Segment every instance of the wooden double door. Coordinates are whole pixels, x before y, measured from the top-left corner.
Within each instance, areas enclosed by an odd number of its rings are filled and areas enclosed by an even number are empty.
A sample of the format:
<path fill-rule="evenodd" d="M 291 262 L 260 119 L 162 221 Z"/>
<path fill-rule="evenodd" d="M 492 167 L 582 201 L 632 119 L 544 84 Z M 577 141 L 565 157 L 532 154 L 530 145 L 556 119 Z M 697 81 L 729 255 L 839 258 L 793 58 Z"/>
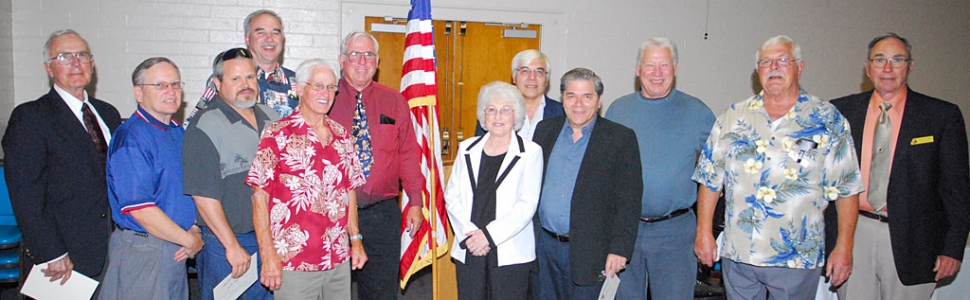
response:
<path fill-rule="evenodd" d="M 511 82 L 512 75 L 511 64 L 512 58 L 520 51 L 530 49 L 540 49 L 541 26 L 533 24 L 510 24 L 441 20 L 433 20 L 437 67 L 438 102 L 442 143 L 442 159 L 447 165 L 452 162 L 457 151 L 458 142 L 474 136 L 477 122 L 477 98 L 480 87 L 494 81 Z M 378 50 L 380 59 L 376 81 L 393 88 L 399 89 L 402 72 L 406 19 L 394 19 L 382 17 L 365 17 L 365 28 L 377 38 L 380 46 Z"/>

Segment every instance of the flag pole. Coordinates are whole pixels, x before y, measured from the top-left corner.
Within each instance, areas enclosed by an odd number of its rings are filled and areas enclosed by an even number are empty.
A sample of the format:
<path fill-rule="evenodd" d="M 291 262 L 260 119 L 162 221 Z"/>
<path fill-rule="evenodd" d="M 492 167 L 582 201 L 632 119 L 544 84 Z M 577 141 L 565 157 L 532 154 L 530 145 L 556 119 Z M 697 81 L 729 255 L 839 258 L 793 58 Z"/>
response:
<path fill-rule="evenodd" d="M 430 228 L 431 236 L 430 242 L 432 243 L 431 248 L 432 281 L 433 299 L 439 299 L 438 295 L 439 291 L 438 278 L 439 274 L 438 269 L 437 239 L 436 235 L 437 217 L 437 187 L 435 186 L 437 182 L 438 163 L 433 161 L 429 178 L 431 179 L 430 200 L 430 214 L 431 224 Z M 428 134 L 429 147 L 433 159 L 436 154 L 436 140 L 431 130 L 437 130 L 437 128 L 432 129 L 429 125 Z M 437 124 L 438 120 L 433 117 L 435 106 L 426 106 L 425 114 L 429 124 Z M 440 163 L 440 156 L 438 160 Z"/>

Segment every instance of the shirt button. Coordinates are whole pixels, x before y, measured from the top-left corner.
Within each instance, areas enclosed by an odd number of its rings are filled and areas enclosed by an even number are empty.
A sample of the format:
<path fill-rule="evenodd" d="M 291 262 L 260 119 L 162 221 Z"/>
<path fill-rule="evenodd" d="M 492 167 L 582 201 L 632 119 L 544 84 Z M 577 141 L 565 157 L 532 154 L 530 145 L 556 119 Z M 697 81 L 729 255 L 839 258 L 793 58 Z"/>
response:
<path fill-rule="evenodd" d="M 769 157 L 767 157 L 766 160 L 769 161 L 772 159 Z"/>
<path fill-rule="evenodd" d="M 108 216 L 105 214 L 101 214 L 101 218 L 105 218 Z"/>
<path fill-rule="evenodd" d="M 769 139 L 774 140 L 775 140 L 775 137 L 773 136 Z"/>

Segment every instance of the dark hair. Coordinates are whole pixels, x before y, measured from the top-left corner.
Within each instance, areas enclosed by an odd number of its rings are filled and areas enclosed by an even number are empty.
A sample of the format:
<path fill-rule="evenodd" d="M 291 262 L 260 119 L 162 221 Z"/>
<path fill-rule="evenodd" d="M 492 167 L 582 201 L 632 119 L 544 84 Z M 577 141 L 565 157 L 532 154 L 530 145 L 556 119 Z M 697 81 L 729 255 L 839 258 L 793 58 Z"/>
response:
<path fill-rule="evenodd" d="M 872 50 L 877 43 L 883 40 L 890 38 L 894 38 L 899 40 L 905 45 L 909 59 L 912 59 L 912 47 L 908 40 L 892 32 L 890 32 L 883 35 L 877 37 L 872 40 L 868 45 L 868 50 L 866 59 L 869 59 L 872 53 Z"/>
<path fill-rule="evenodd" d="M 133 85 L 143 84 L 144 76 L 144 72 L 151 67 L 160 63 L 167 63 L 174 67 L 179 77 L 180 77 L 180 72 L 177 66 L 174 62 L 169 59 L 165 57 L 153 57 L 145 60 L 137 66 L 134 70 L 132 74 L 132 81 Z"/>
<path fill-rule="evenodd" d="M 217 55 L 214 60 L 213 65 L 213 76 L 222 81 L 224 72 L 223 66 L 225 61 L 240 58 L 245 58 L 251 60 L 254 58 L 251 52 L 245 48 L 240 48 L 236 47 L 225 51 Z"/>
<path fill-rule="evenodd" d="M 593 71 L 586 68 L 579 67 L 581 68 L 575 68 L 565 73 L 562 77 L 560 83 L 560 91 L 562 94 L 565 90 L 569 82 L 579 80 L 589 80 L 593 82 L 595 90 L 598 96 L 602 96 L 604 91 L 604 87 L 600 77 L 596 75 Z"/>

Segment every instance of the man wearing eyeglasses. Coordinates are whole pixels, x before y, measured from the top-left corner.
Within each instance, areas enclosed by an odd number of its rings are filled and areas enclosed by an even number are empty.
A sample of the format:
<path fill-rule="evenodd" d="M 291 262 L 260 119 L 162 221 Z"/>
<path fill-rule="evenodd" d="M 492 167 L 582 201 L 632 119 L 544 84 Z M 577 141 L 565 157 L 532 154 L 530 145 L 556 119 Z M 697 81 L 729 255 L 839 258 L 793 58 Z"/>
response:
<path fill-rule="evenodd" d="M 907 40 L 891 32 L 875 38 L 869 44 L 865 71 L 875 90 L 831 100 L 852 126 L 856 149 L 861 155 L 862 182 L 868 189 L 860 197 L 858 225 L 855 234 L 853 275 L 838 291 L 841 299 L 930 299 L 937 281 L 954 275 L 960 268 L 970 224 L 970 205 L 965 198 L 970 191 L 970 176 L 965 125 L 959 106 L 914 91 L 907 86 L 908 76 L 913 67 L 912 48 Z"/>
<path fill-rule="evenodd" d="M 703 185 L 698 192 L 698 219 L 694 252 L 703 264 L 710 266 L 721 256 L 726 294 L 729 299 L 764 299 L 768 294 L 774 299 L 814 299 L 822 270 L 833 284 L 838 285 L 845 281 L 852 269 L 852 236 L 858 211 L 858 195 L 863 189 L 849 125 L 835 107 L 800 89 L 798 80 L 805 66 L 802 60 L 800 46 L 787 36 L 777 36 L 767 40 L 758 50 L 756 56 L 757 72 L 763 91 L 759 94 L 734 104 L 718 117 L 702 150 L 692 179 Z M 825 229 L 823 210 L 833 201 L 838 211 L 840 235 L 827 262 L 824 255 Z M 725 226 L 719 254 L 712 234 L 712 224 L 715 206 L 721 191 L 725 192 Z"/>
<path fill-rule="evenodd" d="M 410 201 L 407 205 L 404 229 L 413 238 L 422 224 L 422 190 L 425 182 L 419 168 L 420 153 L 414 132 L 409 107 L 400 92 L 373 81 L 379 63 L 377 39 L 365 32 L 353 32 L 343 40 L 339 57 L 342 77 L 338 82 L 338 92 L 329 116 L 351 132 L 351 138 L 357 147 L 367 183 L 356 189 L 360 229 L 369 260 L 365 268 L 354 272 L 354 280 L 358 285 L 358 295 L 360 299 L 396 299 L 400 290 L 398 282 L 401 250 L 402 212 L 397 200 L 402 186 Z"/>
<path fill-rule="evenodd" d="M 299 104 L 299 98 L 295 91 L 295 72 L 280 65 L 285 40 L 281 18 L 273 10 L 257 10 L 248 15 L 243 22 L 245 44 L 253 55 L 257 68 L 257 78 L 259 89 L 258 104 L 266 105 L 272 108 L 281 116 L 288 116 Z M 187 118 L 187 123 L 191 123 L 198 111 L 204 109 L 210 105 L 214 96 L 218 94 L 218 87 L 214 80 L 214 76 L 210 76 L 203 95 Z"/>
<path fill-rule="evenodd" d="M 256 67 L 251 53 L 245 48 L 233 48 L 217 55 L 213 65 L 213 72 L 219 92 L 209 107 L 200 111 L 195 120 L 186 130 L 182 150 L 183 183 L 184 193 L 192 196 L 198 211 L 197 219 L 206 245 L 196 258 L 202 299 L 213 299 L 213 288 L 228 275 L 238 279 L 249 269 L 251 255 L 259 250 L 254 230 L 251 195 L 252 191 L 244 182 L 255 155 L 263 128 L 280 118 L 271 107 L 257 103 L 258 92 Z M 256 282 L 242 295 L 243 299 L 264 299 L 272 297 L 268 289 Z"/>
<path fill-rule="evenodd" d="M 546 96 L 548 89 L 550 69 L 548 58 L 544 53 L 534 49 L 528 49 L 520 52 L 513 57 L 512 64 L 512 82 L 522 94 L 525 103 L 526 119 L 521 128 L 517 133 L 525 139 L 531 140 L 537 124 L 544 119 L 556 117 L 565 115 L 562 103 Z M 476 129 L 476 136 L 484 135 L 487 131 L 478 123 Z"/>
<path fill-rule="evenodd" d="M 691 208 L 696 200 L 697 184 L 690 180 L 699 152 L 709 134 L 715 118 L 710 109 L 700 100 L 673 87 L 678 65 L 676 45 L 667 38 L 653 38 L 643 42 L 638 50 L 636 71 L 640 84 L 640 91 L 619 98 L 609 108 L 605 117 L 636 131 L 639 146 L 644 191 L 642 195 L 636 247 L 628 268 L 620 274 L 621 282 L 617 292 L 618 299 L 647 299 L 648 286 L 653 299 L 692 299 L 696 275 L 696 258 L 692 251 L 697 220 Z"/>
<path fill-rule="evenodd" d="M 27 268 L 22 277 L 36 264 L 50 280 L 59 280 L 62 285 L 71 277 L 72 270 L 100 280 L 106 258 L 108 241 L 112 228 L 105 171 L 105 159 L 112 135 L 121 122 L 120 114 L 112 105 L 88 95 L 85 89 L 91 80 L 94 64 L 93 56 L 87 42 L 75 31 L 67 29 L 52 32 L 44 47 L 44 67 L 53 85 L 47 94 L 35 100 L 21 104 L 13 110 L 2 143 L 5 156 L 6 179 L 14 212 L 23 236 L 23 247 Z"/>
<path fill-rule="evenodd" d="M 180 73 L 173 61 L 163 57 L 148 58 L 137 66 L 132 75 L 133 91 L 138 107 L 128 121 L 119 126 L 108 154 L 107 177 L 112 217 L 117 226 L 110 239 L 108 268 L 102 284 L 101 299 L 186 299 L 189 295 L 185 260 L 192 257 L 201 250 L 203 243 L 199 228 L 195 226 L 196 208 L 191 197 L 183 194 L 181 156 L 184 128 L 171 117 L 180 109 L 182 97 Z"/>

